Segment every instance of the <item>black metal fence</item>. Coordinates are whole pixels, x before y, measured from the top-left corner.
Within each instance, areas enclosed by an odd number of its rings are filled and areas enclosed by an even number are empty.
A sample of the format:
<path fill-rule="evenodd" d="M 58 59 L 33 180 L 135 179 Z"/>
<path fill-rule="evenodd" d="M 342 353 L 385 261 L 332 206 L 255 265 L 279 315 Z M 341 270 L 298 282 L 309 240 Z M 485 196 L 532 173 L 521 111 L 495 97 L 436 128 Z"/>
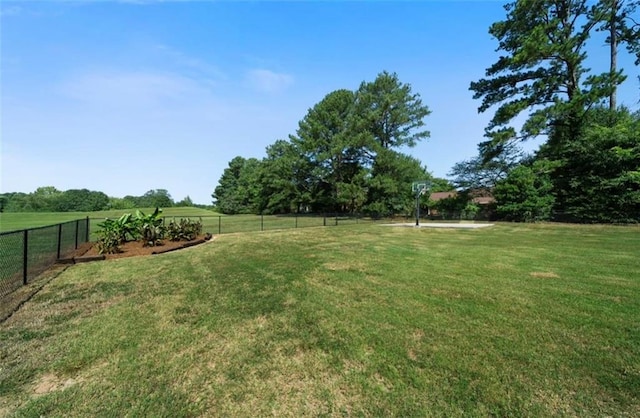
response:
<path fill-rule="evenodd" d="M 32 281 L 39 275 L 52 266 L 59 258 L 64 257 L 75 251 L 81 244 L 89 241 L 89 218 L 85 218 L 49 226 L 0 233 L 0 299 Z"/>
<path fill-rule="evenodd" d="M 252 232 L 273 230 L 325 226 L 337 226 L 362 223 L 401 222 L 410 222 L 416 219 L 410 216 L 404 216 L 372 218 L 367 216 L 356 214 L 330 214 L 297 214 L 275 215 L 210 215 L 198 216 L 188 215 L 163 216 L 163 222 L 166 227 L 171 221 L 178 222 L 182 219 L 199 220 L 203 226 L 203 233 L 208 232 L 215 235 L 242 232 Z M 106 218 L 90 218 L 90 240 L 94 242 L 98 238 L 97 233 L 100 229 L 99 225 Z"/>
<path fill-rule="evenodd" d="M 0 299 L 31 282 L 60 259 L 72 254 L 81 244 L 98 239 L 95 232 L 99 229 L 98 225 L 105 218 L 90 218 L 86 218 L 48 226 L 0 233 Z M 378 218 L 367 217 L 360 215 L 330 214 L 294 214 L 284 215 L 188 216 L 167 216 L 163 218 L 165 225 L 172 221 L 179 221 L 182 217 L 201 221 L 204 231 L 216 235 L 232 233 L 327 226 L 336 226 L 365 223 L 400 222 L 412 222 L 415 218 L 405 216 Z"/>
<path fill-rule="evenodd" d="M 256 215 L 208 216 L 184 217 L 192 220 L 199 220 L 203 226 L 203 232 L 208 232 L 215 235 L 243 232 L 251 232 L 284 229 L 329 226 L 338 226 L 365 223 L 400 222 L 411 222 L 414 218 L 406 217 L 384 218 L 372 218 L 359 215 L 331 214 L 293 214 L 289 215 Z M 176 222 L 183 218 L 179 216 L 165 216 L 163 219 L 166 226 L 172 221 Z"/>

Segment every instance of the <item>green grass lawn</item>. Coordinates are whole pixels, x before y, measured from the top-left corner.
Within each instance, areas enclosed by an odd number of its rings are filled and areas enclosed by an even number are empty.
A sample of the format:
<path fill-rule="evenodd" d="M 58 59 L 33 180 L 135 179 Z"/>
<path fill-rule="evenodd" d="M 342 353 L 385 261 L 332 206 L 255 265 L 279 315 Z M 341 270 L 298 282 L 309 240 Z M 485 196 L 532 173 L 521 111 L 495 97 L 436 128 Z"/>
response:
<path fill-rule="evenodd" d="M 92 243 L 97 240 L 101 222 L 106 218 L 116 218 L 122 215 L 123 211 L 104 211 L 98 212 L 54 213 L 14 213 L 0 214 L 0 226 L 16 233 L 3 235 L 0 239 L 0 298 L 22 285 L 23 258 L 24 250 L 22 245 L 23 237 L 22 228 L 37 228 L 29 232 L 28 243 L 28 276 L 29 282 L 52 265 L 57 260 L 58 230 L 56 223 L 65 222 L 62 227 L 61 256 L 67 255 L 75 250 L 75 232 L 76 224 L 72 220 L 79 220 L 79 244 L 85 241 L 85 225 L 84 218 L 90 217 L 89 232 L 89 239 Z M 329 217 L 314 215 L 239 215 L 227 216 L 196 208 L 170 208 L 164 210 L 162 214 L 165 219 L 165 224 L 185 218 L 202 221 L 203 233 L 219 234 L 296 228 L 329 225 L 346 225 L 372 221 L 345 217 Z M 146 213 L 150 213 L 153 209 L 142 209 Z"/>
<path fill-rule="evenodd" d="M 76 265 L 63 272 L 0 327 L 0 415 L 33 416 L 305 416 L 640 416 L 640 228 L 634 227 L 503 224 L 481 230 L 455 230 L 400 228 L 365 225 L 221 235 L 208 244 L 164 255 Z"/>

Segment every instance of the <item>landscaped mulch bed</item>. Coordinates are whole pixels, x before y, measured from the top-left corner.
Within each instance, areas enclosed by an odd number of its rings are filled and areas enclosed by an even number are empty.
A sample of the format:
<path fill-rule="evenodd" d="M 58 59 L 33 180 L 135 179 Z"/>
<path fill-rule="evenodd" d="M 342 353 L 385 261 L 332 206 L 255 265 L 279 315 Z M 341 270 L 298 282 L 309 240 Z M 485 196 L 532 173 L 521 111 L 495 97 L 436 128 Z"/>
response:
<path fill-rule="evenodd" d="M 141 241 L 130 241 L 123 244 L 120 247 L 121 252 L 114 254 L 103 254 L 105 259 L 113 259 L 136 256 L 145 256 L 163 253 L 173 251 L 207 242 L 207 236 L 204 234 L 191 241 L 177 241 L 163 240 L 160 245 L 152 246 L 144 246 Z M 94 242 L 90 249 L 75 253 L 73 257 L 76 261 L 84 259 L 93 259 L 100 256 L 97 247 Z M 208 238 L 212 238 L 209 234 Z"/>

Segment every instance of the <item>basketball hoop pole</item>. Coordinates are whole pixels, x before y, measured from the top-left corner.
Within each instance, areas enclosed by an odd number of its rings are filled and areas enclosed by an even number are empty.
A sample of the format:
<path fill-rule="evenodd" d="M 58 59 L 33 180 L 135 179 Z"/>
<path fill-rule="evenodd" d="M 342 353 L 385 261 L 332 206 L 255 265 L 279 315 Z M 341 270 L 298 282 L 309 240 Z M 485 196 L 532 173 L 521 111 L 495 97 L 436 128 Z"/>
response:
<path fill-rule="evenodd" d="M 419 227 L 420 207 L 420 200 L 421 190 L 418 190 L 416 193 L 416 222 L 415 226 L 418 227 Z"/>
<path fill-rule="evenodd" d="M 420 196 L 428 191 L 431 183 L 425 180 L 423 181 L 417 181 L 413 182 L 412 186 L 412 190 L 416 193 L 416 222 L 415 226 L 419 228 L 420 208 Z"/>

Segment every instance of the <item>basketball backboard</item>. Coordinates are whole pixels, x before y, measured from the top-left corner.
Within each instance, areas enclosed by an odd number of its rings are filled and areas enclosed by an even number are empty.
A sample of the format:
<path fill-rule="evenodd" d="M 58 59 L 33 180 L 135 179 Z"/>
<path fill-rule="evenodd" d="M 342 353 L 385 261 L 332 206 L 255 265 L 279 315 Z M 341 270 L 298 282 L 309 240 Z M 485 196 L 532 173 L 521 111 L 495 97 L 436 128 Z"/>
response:
<path fill-rule="evenodd" d="M 412 182 L 412 192 L 415 193 L 419 193 L 423 194 L 427 192 L 430 188 L 431 184 L 431 182 L 426 180 L 421 180 L 417 181 Z"/>

